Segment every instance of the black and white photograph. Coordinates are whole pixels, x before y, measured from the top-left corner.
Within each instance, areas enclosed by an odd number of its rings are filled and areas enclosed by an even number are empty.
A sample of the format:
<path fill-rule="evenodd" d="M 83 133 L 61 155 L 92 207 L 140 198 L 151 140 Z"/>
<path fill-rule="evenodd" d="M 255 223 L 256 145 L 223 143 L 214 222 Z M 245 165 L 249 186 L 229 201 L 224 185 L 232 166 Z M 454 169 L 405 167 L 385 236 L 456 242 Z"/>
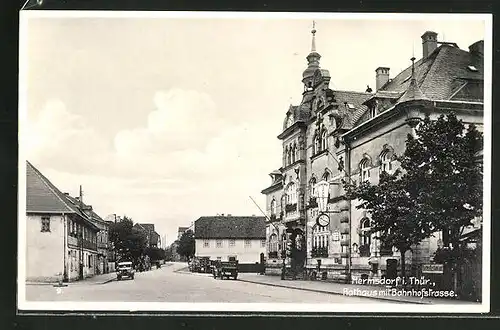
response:
<path fill-rule="evenodd" d="M 484 14 L 422 14 L 210 12 L 26 11 L 20 12 L 19 99 L 18 309 L 23 310 L 74 311 L 141 311 L 417 313 L 483 313 L 490 309 L 490 240 L 492 16 Z"/>

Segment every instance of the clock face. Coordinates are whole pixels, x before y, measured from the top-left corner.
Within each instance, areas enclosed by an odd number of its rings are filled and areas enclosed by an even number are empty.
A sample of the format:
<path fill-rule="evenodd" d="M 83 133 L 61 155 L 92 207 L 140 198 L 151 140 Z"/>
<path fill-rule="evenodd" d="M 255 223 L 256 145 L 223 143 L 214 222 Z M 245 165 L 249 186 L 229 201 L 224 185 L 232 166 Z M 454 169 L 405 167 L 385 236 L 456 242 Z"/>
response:
<path fill-rule="evenodd" d="M 329 225 L 330 219 L 328 215 L 324 213 L 323 213 L 319 215 L 317 219 L 317 224 L 322 227 L 325 227 Z"/>

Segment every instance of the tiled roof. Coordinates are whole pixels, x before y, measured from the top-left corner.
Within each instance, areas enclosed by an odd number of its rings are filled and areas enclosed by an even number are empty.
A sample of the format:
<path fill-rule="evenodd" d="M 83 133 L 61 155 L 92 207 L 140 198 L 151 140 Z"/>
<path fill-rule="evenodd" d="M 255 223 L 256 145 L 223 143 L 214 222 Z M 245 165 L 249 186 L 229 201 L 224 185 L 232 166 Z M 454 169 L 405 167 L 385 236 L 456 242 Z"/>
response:
<path fill-rule="evenodd" d="M 27 201 L 26 211 L 29 213 L 76 213 L 78 212 L 66 199 L 64 194 L 56 187 L 37 169 L 29 162 L 27 161 L 26 183 L 27 183 L 26 197 Z"/>
<path fill-rule="evenodd" d="M 343 124 L 343 128 L 349 129 L 353 127 L 361 117 L 369 108 L 363 104 L 366 100 L 370 98 L 373 94 L 364 92 L 344 91 L 334 91 L 334 94 L 339 107 L 339 111 L 340 111 L 344 120 Z M 348 107 L 352 104 L 352 108 Z"/>
<path fill-rule="evenodd" d="M 472 54 L 467 51 L 448 45 L 441 45 L 430 55 L 426 59 L 421 59 L 415 63 L 415 75 L 417 84 L 424 95 L 433 100 L 448 100 L 466 81 L 473 80 L 483 80 L 483 58 Z M 404 70 L 382 87 L 380 91 L 388 91 L 404 93 L 408 88 L 410 83 L 411 65 Z M 475 67 L 478 71 L 469 70 L 469 66 Z"/>
<path fill-rule="evenodd" d="M 145 230 L 153 232 L 154 230 L 155 232 L 155 228 L 154 224 L 146 224 L 142 223 L 140 224 Z"/>
<path fill-rule="evenodd" d="M 29 162 L 27 160 L 27 193 L 26 197 L 27 201 L 26 212 L 29 213 L 53 213 L 51 214 L 73 213 L 78 215 L 92 228 L 99 230 L 99 228 L 90 221 L 88 216 L 84 214 L 74 202 L 72 197 L 63 193 L 54 185 L 37 169 Z"/>
<path fill-rule="evenodd" d="M 201 217 L 195 221 L 195 238 L 205 239 L 224 238 L 244 238 L 248 239 L 252 238 L 259 239 L 265 239 L 266 224 L 265 223 L 265 217 L 249 216 L 211 216 L 209 217 Z"/>

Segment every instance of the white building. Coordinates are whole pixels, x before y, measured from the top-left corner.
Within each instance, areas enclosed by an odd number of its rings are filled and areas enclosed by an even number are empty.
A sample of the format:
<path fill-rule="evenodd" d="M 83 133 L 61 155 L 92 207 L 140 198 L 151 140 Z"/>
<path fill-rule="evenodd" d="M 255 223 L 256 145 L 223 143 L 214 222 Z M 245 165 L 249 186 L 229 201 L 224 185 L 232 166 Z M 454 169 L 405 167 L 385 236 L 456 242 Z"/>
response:
<path fill-rule="evenodd" d="M 42 282 L 72 281 L 92 276 L 96 273 L 98 260 L 97 237 L 98 227 L 93 224 L 85 213 L 57 188 L 39 171 L 27 161 L 26 222 L 26 280 Z"/>
<path fill-rule="evenodd" d="M 266 226 L 264 217 L 250 216 L 220 216 L 202 217 L 195 221 L 195 257 L 208 257 L 212 260 L 218 260 L 227 261 L 233 259 L 239 260 L 239 272 L 249 272 L 260 271 L 260 264 L 264 262 L 264 254 L 266 250 Z"/>

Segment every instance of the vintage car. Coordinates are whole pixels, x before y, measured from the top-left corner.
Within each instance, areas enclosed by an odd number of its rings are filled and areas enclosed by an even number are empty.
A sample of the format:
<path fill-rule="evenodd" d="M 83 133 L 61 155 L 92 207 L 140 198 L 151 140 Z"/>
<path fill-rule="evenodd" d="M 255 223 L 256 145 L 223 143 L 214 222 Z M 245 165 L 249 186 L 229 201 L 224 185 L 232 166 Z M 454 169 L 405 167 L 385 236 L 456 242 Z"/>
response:
<path fill-rule="evenodd" d="M 129 279 L 134 279 L 134 276 L 135 272 L 131 261 L 128 261 L 124 262 L 119 262 L 117 268 L 116 272 L 117 274 L 117 280 L 121 280 L 124 277 L 131 278 Z"/>
<path fill-rule="evenodd" d="M 213 278 L 215 279 L 220 278 L 218 279 L 222 279 L 226 278 L 229 279 L 230 277 L 236 280 L 238 275 L 238 262 L 237 260 L 225 261 L 217 260 L 213 262 L 212 266 L 212 270 Z"/>
<path fill-rule="evenodd" d="M 199 257 L 198 259 L 199 265 L 198 272 L 201 273 L 211 273 L 211 265 L 210 258 L 208 257 Z"/>

